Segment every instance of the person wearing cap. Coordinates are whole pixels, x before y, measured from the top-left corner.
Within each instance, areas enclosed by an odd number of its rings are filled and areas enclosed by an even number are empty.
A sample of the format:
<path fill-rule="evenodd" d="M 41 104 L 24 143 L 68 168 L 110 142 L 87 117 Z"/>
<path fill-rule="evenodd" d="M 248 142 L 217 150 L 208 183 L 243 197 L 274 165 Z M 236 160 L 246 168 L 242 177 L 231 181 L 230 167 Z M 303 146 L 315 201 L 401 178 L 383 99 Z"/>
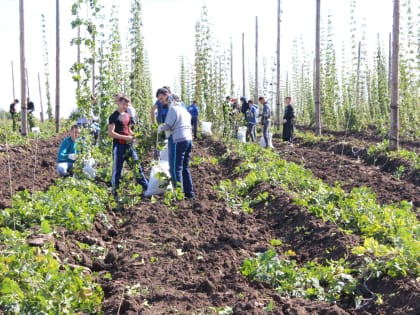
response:
<path fill-rule="evenodd" d="M 161 102 L 157 99 L 151 110 L 151 118 L 152 124 L 156 124 L 156 120 L 158 124 L 161 124 L 165 122 L 166 116 L 168 112 L 168 105 Z M 168 96 L 171 92 L 170 87 L 168 86 L 164 86 L 164 87 L 160 89 L 164 89 L 168 92 Z M 156 98 L 158 98 L 158 97 L 156 94 Z M 156 112 L 157 110 L 157 114 L 156 116 Z"/>
<path fill-rule="evenodd" d="M 190 163 L 192 148 L 192 137 L 191 114 L 177 101 L 177 96 L 171 95 L 168 90 L 162 88 L 157 90 L 156 95 L 159 101 L 168 106 L 168 112 L 164 124 L 159 126 L 158 133 L 165 131 L 168 137 L 168 159 L 171 177 L 174 187 L 180 186 L 183 190 L 185 197 L 192 199 L 195 197 L 190 169 Z"/>
<path fill-rule="evenodd" d="M 112 192 L 115 200 L 118 200 L 118 196 L 117 189 L 118 191 L 124 161 L 131 162 L 131 168 L 135 168 L 136 182 L 143 187 L 143 191 L 146 191 L 148 186 L 148 181 L 143 172 L 141 164 L 139 160 L 138 155 L 132 143 L 134 139 L 134 134 L 130 127 L 131 118 L 127 111 L 130 100 L 124 96 L 118 98 L 118 109 L 109 117 L 108 134 L 113 140 L 113 163 L 111 183 L 112 185 Z"/>
<path fill-rule="evenodd" d="M 57 171 L 59 176 L 67 176 L 71 174 L 75 160 L 76 160 L 78 155 L 77 142 L 80 132 L 80 127 L 77 125 L 72 125 L 69 132 L 69 136 L 64 139 L 61 143 L 58 151 L 57 162 Z"/>

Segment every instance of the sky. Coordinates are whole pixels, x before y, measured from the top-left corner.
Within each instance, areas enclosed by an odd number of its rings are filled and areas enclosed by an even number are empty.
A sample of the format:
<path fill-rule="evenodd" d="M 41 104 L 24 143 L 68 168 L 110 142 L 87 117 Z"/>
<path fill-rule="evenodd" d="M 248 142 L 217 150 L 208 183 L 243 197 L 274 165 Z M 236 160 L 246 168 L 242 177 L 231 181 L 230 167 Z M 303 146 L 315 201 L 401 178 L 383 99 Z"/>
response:
<path fill-rule="evenodd" d="M 277 36 L 277 0 L 142 0 L 143 34 L 152 74 L 152 85 L 154 90 L 164 85 L 173 85 L 179 73 L 179 59 L 181 55 L 193 62 L 194 50 L 195 22 L 199 19 L 203 4 L 207 5 L 213 38 L 217 40 L 223 49 L 228 49 L 232 40 L 234 50 L 234 79 L 237 87 L 242 83 L 241 55 L 242 33 L 245 34 L 245 55 L 247 72 L 254 68 L 255 34 L 255 17 L 258 16 L 259 41 L 259 68 L 262 69 L 262 57 L 267 58 L 268 62 L 275 56 Z M 41 18 L 41 14 L 45 15 L 47 26 L 46 31 L 49 50 L 49 66 L 52 100 L 55 101 L 55 0 L 25 0 L 26 62 L 28 73 L 30 95 L 36 106 L 36 115 L 39 116 L 40 104 L 38 81 L 38 72 L 41 79 L 41 94 L 45 112 L 45 86 Z M 12 68 L 13 61 L 15 98 L 20 99 L 19 28 L 19 0 L 0 0 L 0 33 L 4 44 L 0 54 L 0 85 L 2 90 L 0 94 L 0 108 L 7 110 L 13 99 Z M 309 50 L 313 49 L 315 42 L 315 0 L 282 0 L 281 47 L 281 66 L 282 78 L 291 67 L 291 55 L 293 39 L 302 36 Z M 75 107 L 75 85 L 72 80 L 69 70 L 76 57 L 76 49 L 69 44 L 71 39 L 76 36 L 76 31 L 70 28 L 72 0 L 60 0 L 61 36 L 61 113 L 65 118 Z M 367 42 L 373 46 L 376 42 L 376 34 L 379 33 L 387 48 L 388 33 L 392 30 L 392 0 L 357 0 L 356 13 L 359 31 L 362 23 L 367 24 Z M 348 0 L 321 0 L 321 16 L 325 22 L 329 13 L 332 17 L 337 45 L 335 50 L 342 51 L 340 42 L 348 41 L 350 25 L 349 11 L 350 5 Z M 119 4 L 120 31 L 124 39 L 129 26 L 130 10 L 130 0 L 99 0 L 105 7 L 107 12 L 114 2 Z"/>

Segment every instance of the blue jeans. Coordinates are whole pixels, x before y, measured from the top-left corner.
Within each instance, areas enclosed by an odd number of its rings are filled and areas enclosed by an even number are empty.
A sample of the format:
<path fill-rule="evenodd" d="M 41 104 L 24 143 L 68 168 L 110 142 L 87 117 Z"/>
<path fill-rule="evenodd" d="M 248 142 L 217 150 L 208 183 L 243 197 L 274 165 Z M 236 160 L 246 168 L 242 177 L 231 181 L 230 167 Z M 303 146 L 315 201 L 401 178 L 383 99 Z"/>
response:
<path fill-rule="evenodd" d="M 59 176 L 65 176 L 69 175 L 69 173 L 73 168 L 73 164 L 75 163 L 67 162 L 59 162 L 57 165 L 57 171 Z"/>
<path fill-rule="evenodd" d="M 172 183 L 176 188 L 180 183 L 186 198 L 193 198 L 194 196 L 193 186 L 191 174 L 190 169 L 190 161 L 192 149 L 192 142 L 191 140 L 174 143 L 171 135 L 171 137 L 168 140 L 168 150 L 169 170 L 171 175 Z"/>
<path fill-rule="evenodd" d="M 137 183 L 143 187 L 143 191 L 147 191 L 148 181 L 143 172 L 137 153 L 131 144 L 113 144 L 113 160 L 114 160 L 112 172 L 112 176 L 111 180 L 113 193 L 115 196 L 116 191 L 119 187 L 120 179 L 124 161 L 128 162 L 131 169 L 135 170 L 136 179 Z M 135 167 L 138 169 L 134 169 Z"/>

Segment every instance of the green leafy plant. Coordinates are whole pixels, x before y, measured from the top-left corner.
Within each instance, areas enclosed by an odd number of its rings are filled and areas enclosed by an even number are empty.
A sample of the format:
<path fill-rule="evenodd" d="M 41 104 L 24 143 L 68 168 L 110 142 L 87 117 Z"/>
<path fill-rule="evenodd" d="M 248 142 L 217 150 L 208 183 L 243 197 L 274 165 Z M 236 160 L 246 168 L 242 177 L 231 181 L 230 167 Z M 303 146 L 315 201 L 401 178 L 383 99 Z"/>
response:
<path fill-rule="evenodd" d="M 26 242 L 27 233 L 22 233 L 4 227 L 0 231 L 0 238 L 2 245 L 0 249 L 0 308 L 8 314 L 35 314 L 72 313 L 82 312 L 92 314 L 99 313 L 103 294 L 100 286 L 94 283 L 94 276 L 81 267 L 77 268 L 66 266 L 56 259 L 53 244 L 46 243 L 43 247 L 30 247 Z"/>
<path fill-rule="evenodd" d="M 355 297 L 355 292 L 357 281 L 351 274 L 351 270 L 347 266 L 344 260 L 334 261 L 330 261 L 325 265 L 309 262 L 299 268 L 296 260 L 291 259 L 288 254 L 283 260 L 277 254 L 275 250 L 271 249 L 266 252 L 258 254 L 256 258 L 246 259 L 243 263 L 241 269 L 241 273 L 252 281 L 257 281 L 269 284 L 281 294 L 290 297 L 297 297 L 330 302 L 336 302 L 343 295 Z"/>

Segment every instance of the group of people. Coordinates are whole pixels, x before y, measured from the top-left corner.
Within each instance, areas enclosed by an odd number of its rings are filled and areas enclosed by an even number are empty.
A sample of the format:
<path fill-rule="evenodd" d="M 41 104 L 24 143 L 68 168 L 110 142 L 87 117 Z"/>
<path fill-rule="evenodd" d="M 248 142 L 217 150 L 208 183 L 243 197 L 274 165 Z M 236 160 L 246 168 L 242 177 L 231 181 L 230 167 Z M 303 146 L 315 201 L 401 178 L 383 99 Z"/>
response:
<path fill-rule="evenodd" d="M 34 101 L 31 101 L 29 97 L 27 99 L 26 106 L 28 117 L 29 128 L 33 128 L 34 126 L 33 113 L 35 110 L 35 106 L 33 102 Z M 12 125 L 13 131 L 16 131 L 16 119 L 17 109 L 16 107 L 18 103 L 19 105 L 19 101 L 20 100 L 16 99 L 10 105 L 9 110 L 12 120 Z"/>
<path fill-rule="evenodd" d="M 169 87 L 164 87 L 157 90 L 156 95 L 157 100 L 152 109 L 152 123 L 159 123 L 158 133 L 165 133 L 168 140 L 168 146 L 169 170 L 174 187 L 181 187 L 186 198 L 195 198 L 194 189 L 190 169 L 190 161 L 192 149 L 193 132 L 196 139 L 199 110 L 195 101 L 187 109 L 176 94 L 171 94 Z M 115 100 L 118 107 L 110 116 L 108 120 L 108 134 L 113 140 L 112 154 L 113 158 L 113 164 L 111 182 L 114 199 L 119 200 L 118 193 L 123 166 L 126 161 L 134 172 L 137 183 L 142 186 L 144 193 L 148 187 L 148 180 L 145 175 L 133 143 L 135 135 L 133 130 L 137 119 L 135 111 L 128 96 L 121 94 L 115 94 Z M 59 149 L 57 161 L 57 171 L 60 176 L 71 175 L 73 165 L 79 154 L 76 143 L 82 126 L 75 123 L 70 130 L 70 135 L 63 140 Z"/>
<path fill-rule="evenodd" d="M 233 99 L 227 96 L 224 112 L 225 121 L 225 125 L 230 124 L 234 121 L 234 117 L 241 113 L 243 119 L 247 122 L 246 141 L 257 142 L 257 132 L 258 118 L 261 118 L 262 132 L 265 148 L 269 147 L 271 121 L 272 117 L 272 110 L 267 100 L 262 96 L 257 99 L 262 108 L 261 114 L 257 105 L 251 100 L 247 100 L 246 97 L 240 97 L 241 104 L 239 105 L 236 99 Z M 282 139 L 293 145 L 293 138 L 295 115 L 295 111 L 292 102 L 292 98 L 289 96 L 284 99 L 286 104 L 283 119 L 283 132 Z M 232 129 L 236 129 L 234 125 Z"/>
<path fill-rule="evenodd" d="M 157 133 L 164 133 L 168 141 L 168 155 L 169 169 L 173 186 L 181 188 L 186 198 L 194 198 L 194 188 L 190 170 L 190 162 L 193 145 L 193 139 L 197 139 L 197 135 L 199 111 L 198 105 L 195 100 L 187 108 L 177 94 L 172 94 L 168 86 L 157 89 L 156 96 L 156 101 L 151 110 L 151 119 L 153 124 L 158 124 Z M 129 97 L 123 94 L 115 94 L 115 101 L 118 107 L 110 116 L 108 120 L 108 136 L 113 139 L 112 153 L 113 157 L 113 164 L 111 181 L 114 200 L 119 200 L 118 194 L 123 166 L 126 161 L 134 172 L 137 183 L 142 186 L 144 193 L 148 189 L 148 180 L 145 175 L 133 142 L 135 138 L 134 129 L 137 122 L 137 116 Z M 261 118 L 262 132 L 267 149 L 270 143 L 270 131 L 272 112 L 270 105 L 264 97 L 259 97 L 258 101 L 262 108 L 261 114 L 257 105 L 251 100 L 247 101 L 245 97 L 239 98 L 242 103 L 240 107 L 228 97 L 228 110 L 230 118 L 235 113 L 242 113 L 243 117 L 247 122 L 247 137 L 255 143 L 258 118 Z M 77 139 L 84 121 L 79 122 L 71 127 L 69 136 L 62 141 L 59 149 L 57 161 L 57 171 L 60 176 L 66 176 L 71 174 L 74 163 L 78 156 Z M 285 97 L 286 107 L 283 119 L 283 140 L 293 144 L 293 126 L 295 118 L 294 108 L 291 103 L 291 97 Z M 95 103 L 96 99 L 92 97 L 91 102 Z"/>

